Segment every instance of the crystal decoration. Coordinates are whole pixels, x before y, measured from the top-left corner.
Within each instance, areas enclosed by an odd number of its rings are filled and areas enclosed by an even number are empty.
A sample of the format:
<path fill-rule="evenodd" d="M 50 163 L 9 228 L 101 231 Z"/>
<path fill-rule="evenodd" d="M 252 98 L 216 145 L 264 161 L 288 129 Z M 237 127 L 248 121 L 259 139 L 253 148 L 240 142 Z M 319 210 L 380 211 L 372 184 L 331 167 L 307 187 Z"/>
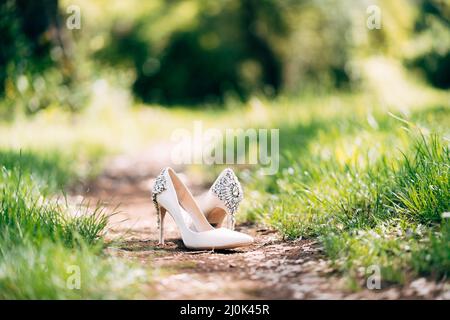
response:
<path fill-rule="evenodd" d="M 167 189 L 167 184 L 165 176 L 167 169 L 168 168 L 164 168 L 161 172 L 156 178 L 152 189 L 152 200 L 157 212 L 158 219 L 157 224 L 158 222 L 158 228 L 162 227 L 161 226 L 160 210 L 159 205 L 157 201 L 157 195 Z"/>
<path fill-rule="evenodd" d="M 234 216 L 238 209 L 240 203 L 243 199 L 243 193 L 242 188 L 237 178 L 232 169 L 226 168 L 221 174 L 214 183 L 212 187 L 212 190 L 217 196 L 221 201 L 223 201 L 230 214 L 228 225 L 232 228 L 230 229 L 234 229 L 235 218 Z"/>

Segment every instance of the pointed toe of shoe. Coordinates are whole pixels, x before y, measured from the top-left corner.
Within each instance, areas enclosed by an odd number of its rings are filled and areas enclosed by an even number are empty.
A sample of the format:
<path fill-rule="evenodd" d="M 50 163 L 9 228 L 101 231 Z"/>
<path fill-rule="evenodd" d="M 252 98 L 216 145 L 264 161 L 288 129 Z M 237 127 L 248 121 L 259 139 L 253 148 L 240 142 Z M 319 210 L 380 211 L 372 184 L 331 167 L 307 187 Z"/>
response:
<path fill-rule="evenodd" d="M 228 229 L 224 228 L 219 228 L 221 229 L 215 229 L 221 232 L 223 238 L 222 238 L 224 242 L 222 247 L 225 248 L 233 248 L 245 246 L 252 244 L 254 241 L 252 237 L 246 234 Z"/>
<path fill-rule="evenodd" d="M 236 237 L 240 244 L 243 246 L 249 245 L 253 243 L 254 241 L 253 237 L 252 237 L 248 235 L 243 233 L 237 232 L 239 234 Z"/>
<path fill-rule="evenodd" d="M 254 243 L 254 238 L 248 235 L 244 234 L 245 238 L 244 236 L 244 241 L 245 245 L 250 245 Z"/>
<path fill-rule="evenodd" d="M 239 232 L 224 228 L 219 228 L 194 234 L 201 235 L 195 237 L 189 242 L 183 240 L 186 247 L 193 249 L 231 249 L 240 247 L 247 246 L 253 243 L 253 238 L 245 234 Z"/>

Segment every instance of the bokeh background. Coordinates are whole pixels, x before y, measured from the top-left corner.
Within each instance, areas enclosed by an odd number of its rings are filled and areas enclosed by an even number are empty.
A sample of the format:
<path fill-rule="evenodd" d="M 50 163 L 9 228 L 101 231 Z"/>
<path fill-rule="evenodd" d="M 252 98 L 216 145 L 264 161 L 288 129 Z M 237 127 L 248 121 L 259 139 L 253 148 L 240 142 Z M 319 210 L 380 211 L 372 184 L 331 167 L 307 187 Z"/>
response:
<path fill-rule="evenodd" d="M 129 91 L 134 101 L 161 104 L 166 106 L 177 105 L 196 107 L 206 104 L 220 105 L 232 101 L 246 101 L 253 96 L 299 95 L 305 92 L 325 92 L 336 89 L 349 91 L 358 90 L 375 82 L 394 81 L 399 69 L 407 71 L 408 76 L 440 89 L 448 89 L 450 82 L 449 63 L 450 59 L 449 2 L 444 0 L 418 0 L 380 1 L 285 0 L 157 1 L 50 1 L 3 0 L 1 4 L 0 93 L 2 97 L 1 113 L 17 110 L 30 113 L 54 106 L 75 110 L 83 109 L 93 94 L 93 82 L 102 79 Z M 366 24 L 372 12 L 366 12 L 370 5 L 378 5 L 381 11 L 381 29 L 370 30 Z M 73 13 L 66 10 L 71 5 L 79 5 L 81 16 L 81 29 L 69 30 L 65 23 Z"/>

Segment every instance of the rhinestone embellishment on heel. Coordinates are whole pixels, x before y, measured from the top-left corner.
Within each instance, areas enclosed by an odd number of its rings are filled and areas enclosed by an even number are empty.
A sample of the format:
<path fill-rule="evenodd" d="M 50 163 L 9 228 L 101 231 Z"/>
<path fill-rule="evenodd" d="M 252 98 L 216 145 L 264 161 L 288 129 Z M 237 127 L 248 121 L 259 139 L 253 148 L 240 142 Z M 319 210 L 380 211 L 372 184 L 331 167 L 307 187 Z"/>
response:
<path fill-rule="evenodd" d="M 161 173 L 156 177 L 152 190 L 152 199 L 153 203 L 157 210 L 159 209 L 159 206 L 156 198 L 158 194 L 164 191 L 167 187 L 167 183 L 165 178 L 165 174 L 167 170 L 167 168 L 166 168 L 161 171 Z"/>
<path fill-rule="evenodd" d="M 238 209 L 240 203 L 243 199 L 243 192 L 240 184 L 236 176 L 232 170 L 228 168 L 223 171 L 219 177 L 214 183 L 212 187 L 212 191 L 216 194 L 219 199 L 224 202 L 229 212 L 233 216 L 232 218 L 234 221 L 234 215 Z"/>
<path fill-rule="evenodd" d="M 156 177 L 152 190 L 152 194 L 158 194 L 165 190 L 166 190 L 166 183 L 165 174 L 167 170 L 167 168 L 166 168 L 161 171 L 161 173 Z"/>

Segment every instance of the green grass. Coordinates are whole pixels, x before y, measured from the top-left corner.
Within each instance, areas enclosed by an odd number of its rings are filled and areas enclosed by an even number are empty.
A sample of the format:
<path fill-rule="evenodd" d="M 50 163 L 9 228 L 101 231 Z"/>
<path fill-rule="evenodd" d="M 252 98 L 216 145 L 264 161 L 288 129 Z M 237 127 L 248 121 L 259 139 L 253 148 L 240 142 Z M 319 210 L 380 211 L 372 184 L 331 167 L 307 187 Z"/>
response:
<path fill-rule="evenodd" d="M 18 178 L 11 175 L 18 173 L 23 178 L 28 177 L 36 184 L 40 186 L 40 191 L 43 192 L 53 193 L 67 186 L 69 182 L 74 180 L 76 176 L 76 172 L 74 170 L 74 166 L 68 165 L 69 157 L 65 158 L 59 152 L 51 152 L 41 155 L 29 151 L 11 150 L 0 150 L 0 161 L 4 181 L 8 180 L 10 184 L 15 181 L 18 184 Z"/>
<path fill-rule="evenodd" d="M 51 198 L 61 187 L 65 186 L 75 177 L 73 163 L 64 160 L 58 155 L 48 155 L 44 157 L 28 152 L 24 153 L 9 151 L 0 153 L 2 169 L 0 177 L 0 299 L 53 299 L 122 298 L 131 297 L 137 293 L 137 286 L 145 274 L 140 269 L 120 261 L 102 256 L 102 237 L 106 227 L 108 217 L 99 207 L 74 215 L 67 206 Z"/>
<path fill-rule="evenodd" d="M 403 282 L 418 275 L 429 275 L 439 278 L 448 277 L 450 260 L 448 219 L 442 217 L 442 213 L 450 211 L 450 159 L 448 139 L 444 138 L 446 121 L 450 118 L 448 109 L 436 108 L 426 108 L 411 116 L 411 122 L 379 112 L 373 114 L 369 121 L 357 113 L 330 118 L 321 126 L 319 117 L 314 126 L 298 124 L 297 129 L 285 131 L 291 141 L 296 139 L 303 144 L 288 144 L 283 149 L 282 168 L 277 176 L 262 179 L 255 174 L 249 182 L 250 193 L 253 198 L 247 208 L 248 219 L 262 221 L 276 228 L 288 239 L 317 237 L 324 246 L 326 253 L 333 261 L 335 267 L 354 279 L 363 276 L 362 270 L 372 265 L 380 266 L 384 282 Z M 439 134 L 427 133 L 425 125 L 434 128 Z M 283 140 L 283 129 L 280 136 Z"/>
<path fill-rule="evenodd" d="M 141 269 L 134 267 L 117 259 L 103 257 L 99 248 L 85 247 L 70 249 L 59 243 L 49 241 L 43 243 L 38 247 L 30 245 L 16 246 L 9 250 L 2 252 L 0 260 L 0 299 L 111 299 L 139 297 L 137 287 L 141 283 L 147 281 L 145 272 Z"/>

